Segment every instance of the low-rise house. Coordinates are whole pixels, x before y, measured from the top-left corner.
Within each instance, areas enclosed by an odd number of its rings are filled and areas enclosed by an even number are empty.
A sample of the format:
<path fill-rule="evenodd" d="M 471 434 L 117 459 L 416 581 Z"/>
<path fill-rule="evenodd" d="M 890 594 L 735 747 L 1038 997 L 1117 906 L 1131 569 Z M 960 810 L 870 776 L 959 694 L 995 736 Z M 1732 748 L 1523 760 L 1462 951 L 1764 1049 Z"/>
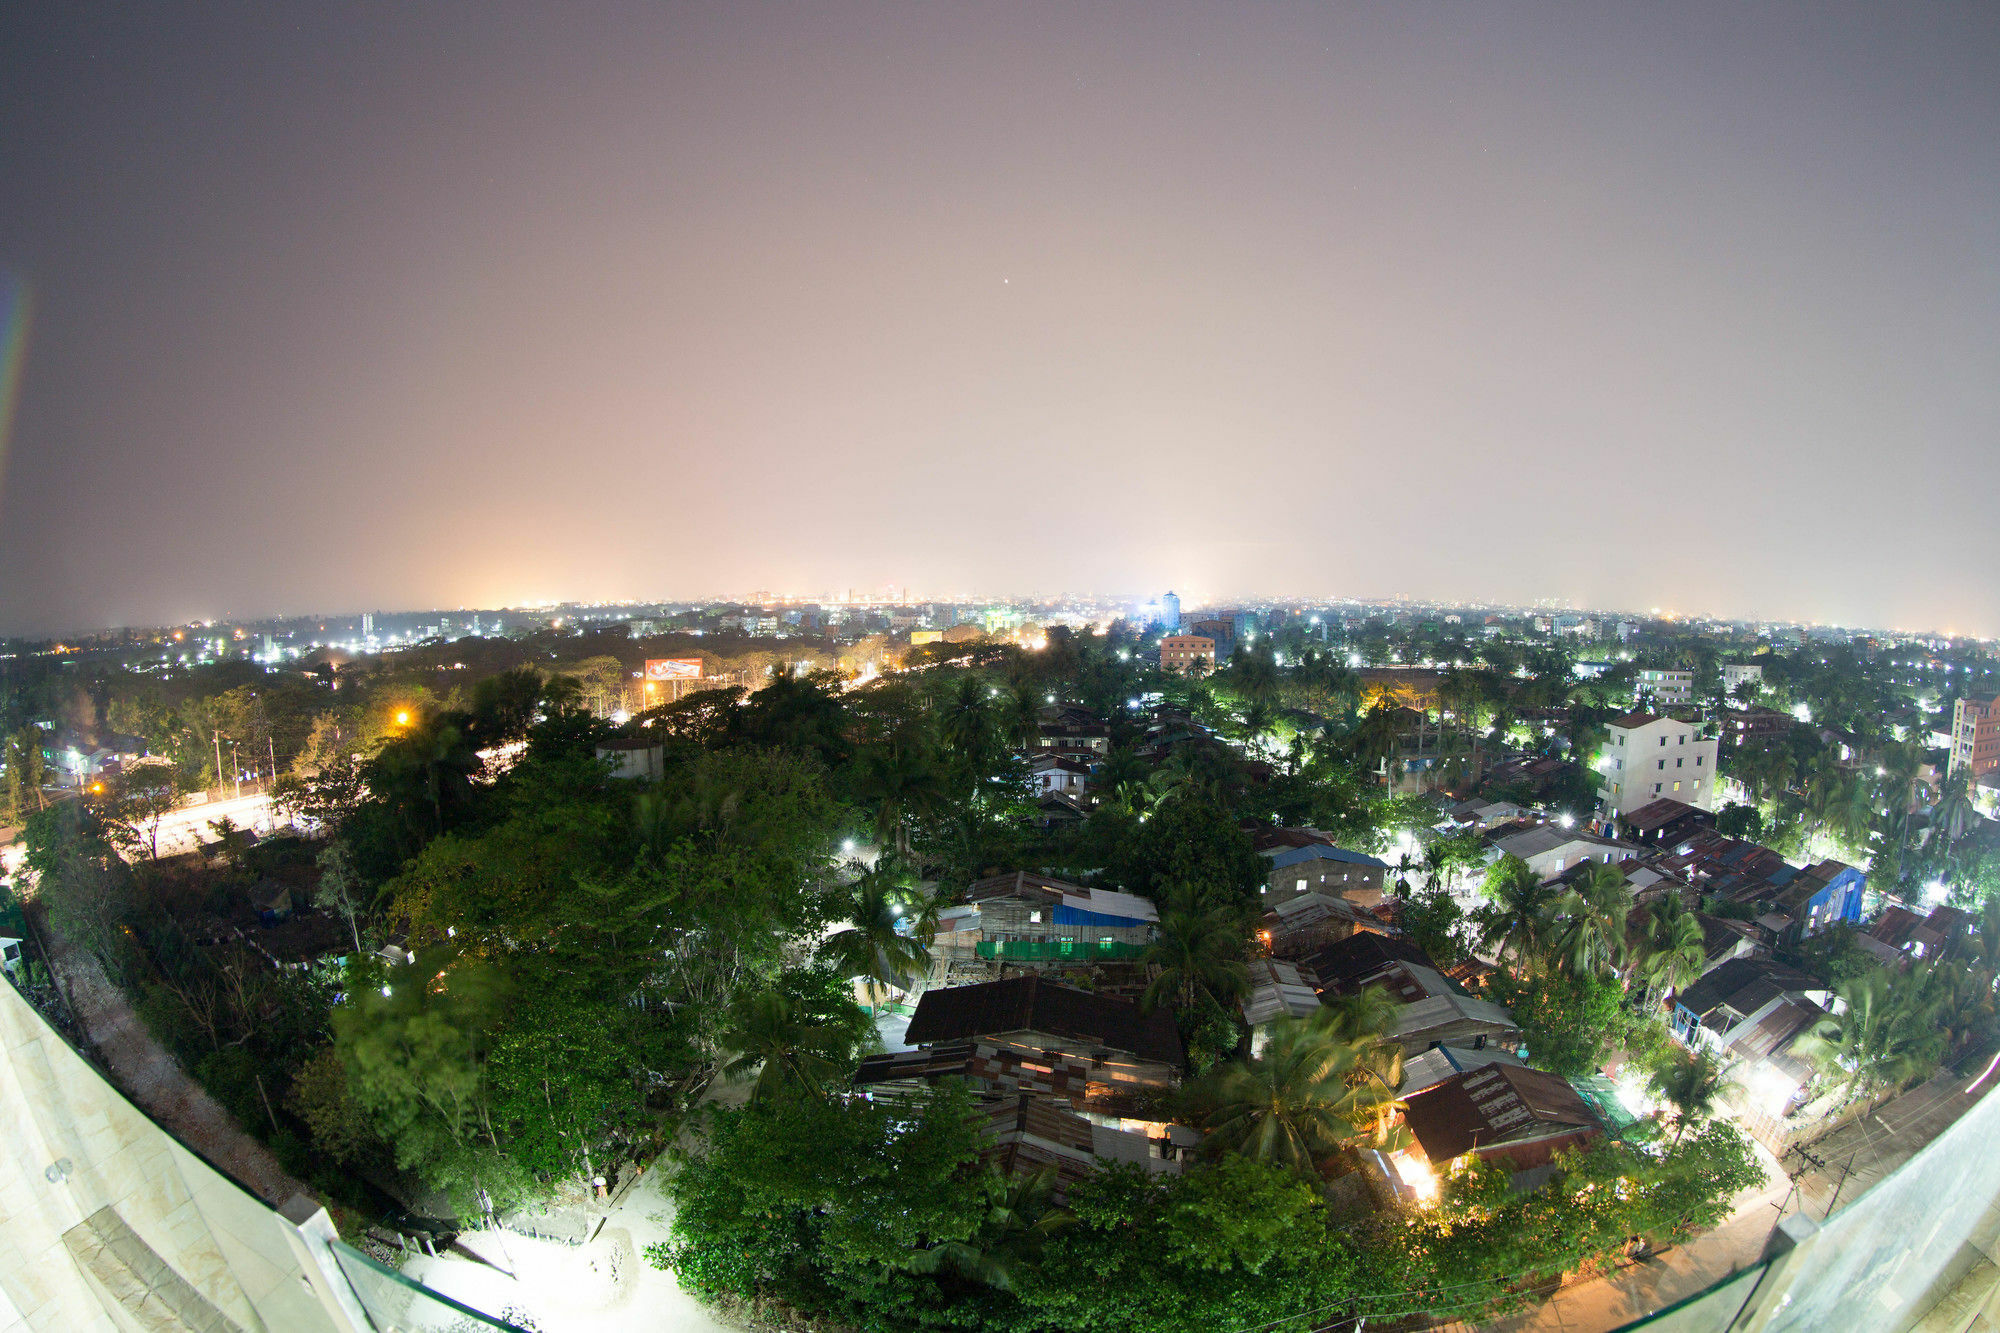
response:
<path fill-rule="evenodd" d="M 1910 958 L 1924 959 L 1935 958 L 1947 945 L 1953 936 L 1971 929 L 1973 917 L 1959 909 L 1941 905 L 1924 917 L 1900 904 L 1891 904 L 1882 911 L 1868 929 L 1867 936 Z"/>
<path fill-rule="evenodd" d="M 1767 958 L 1748 957 L 1731 960 L 1714 969 L 1680 995 L 1674 1005 L 1672 1026 L 1676 1036 L 1689 1047 L 1710 1050 L 1735 1069 L 1730 1078 L 1740 1087 L 1742 1104 L 1765 1116 L 1782 1117 L 1803 1102 L 1814 1072 L 1810 1062 L 1792 1053 L 1792 1044 L 1824 1017 L 1832 994 L 1822 981 Z"/>
<path fill-rule="evenodd" d="M 1543 824 L 1518 832 L 1508 833 L 1493 839 L 1489 846 L 1489 860 L 1496 861 L 1510 854 L 1523 861 L 1543 881 L 1552 880 L 1585 861 L 1614 866 L 1629 858 L 1643 856 L 1646 849 L 1638 845 L 1563 827 L 1558 824 Z"/>
<path fill-rule="evenodd" d="M 1185 1068 L 1185 1051 L 1172 1016 L 1165 1009 L 1143 1014 L 1136 1002 L 1095 994 L 1031 975 L 967 986 L 928 990 L 920 997 L 905 1034 L 908 1045 L 923 1047 L 946 1043 L 979 1042 L 1034 1058 L 1035 1064 L 1077 1063 L 1085 1069 L 1087 1102 L 1111 1103 L 1136 1091 L 1176 1086 Z"/>
<path fill-rule="evenodd" d="M 1092 711 L 1077 704 L 1057 703 L 1039 709 L 1036 748 L 1067 756 L 1084 755 L 1102 757 L 1110 751 L 1110 734 L 1107 724 Z"/>
<path fill-rule="evenodd" d="M 1776 897 L 1776 906 L 1794 922 L 1799 936 L 1809 936 L 1836 923 L 1859 925 L 1867 878 L 1859 869 L 1840 861 L 1829 859 L 1798 871 Z"/>
<path fill-rule="evenodd" d="M 1153 903 L 1137 896 L 1078 885 L 1024 870 L 979 881 L 968 888 L 965 903 L 942 912 L 936 942 L 949 946 L 972 947 L 980 957 L 1022 962 L 1136 958 L 1157 935 L 1158 911 Z"/>
<path fill-rule="evenodd" d="M 978 1097 L 1009 1097 L 1028 1093 L 1080 1111 L 1086 1103 L 1090 1069 L 1086 1060 L 1052 1057 L 986 1041 L 943 1042 L 926 1048 L 874 1054 L 863 1059 L 852 1078 L 853 1084 L 875 1101 L 902 1101 L 945 1077 L 962 1079 Z"/>
<path fill-rule="evenodd" d="M 1025 1178 L 1045 1171 L 1052 1174 L 1051 1199 L 1063 1204 L 1071 1186 L 1104 1165 L 1122 1163 L 1135 1164 L 1154 1174 L 1179 1172 L 1184 1156 L 1200 1143 L 1199 1133 L 1163 1125 L 1166 1133 L 1158 1137 L 1113 1127 L 1064 1110 L 1052 1102 L 1026 1094 L 988 1102 L 980 1106 L 984 1142 L 979 1157 L 1011 1178 Z"/>
<path fill-rule="evenodd" d="M 1436 970 L 1435 964 L 1421 948 L 1405 936 L 1371 932 L 1354 934 L 1314 950 L 1303 959 L 1325 993 L 1348 994 L 1382 978 L 1400 965 L 1409 964 Z"/>
<path fill-rule="evenodd" d="M 1704 965 L 1702 971 L 1704 976 L 1725 964 L 1736 959 L 1752 957 L 1761 951 L 1756 928 L 1750 923 L 1698 912 L 1693 915 L 1703 934 Z"/>
<path fill-rule="evenodd" d="M 1435 966 L 1423 951 L 1405 938 L 1360 933 L 1312 953 L 1304 965 L 1318 983 L 1322 996 L 1350 995 L 1370 986 L 1381 986 L 1400 1007 L 1385 1037 L 1401 1045 L 1407 1058 L 1435 1044 L 1514 1050 L 1520 1046 L 1519 1029 L 1506 1007 L 1472 996 Z"/>
<path fill-rule="evenodd" d="M 1248 964 L 1251 985 L 1250 992 L 1240 1004 L 1244 1019 L 1253 1033 L 1253 1044 L 1263 1026 L 1281 1017 L 1307 1018 L 1318 1012 L 1321 1006 L 1316 980 L 1309 971 L 1298 964 L 1271 958 L 1253 960 Z"/>
<path fill-rule="evenodd" d="M 1475 798 L 1457 803 L 1447 808 L 1446 815 L 1456 825 L 1476 830 L 1485 829 L 1521 819 L 1529 812 L 1512 801 Z"/>
<path fill-rule="evenodd" d="M 1577 1148 L 1606 1133 L 1597 1114 L 1569 1083 L 1556 1075 L 1513 1064 L 1493 1063 L 1450 1077 L 1409 1098 L 1404 1116 L 1416 1145 L 1433 1170 L 1468 1155 L 1509 1168 L 1514 1174 L 1517 1188 L 1540 1183 L 1558 1153 Z"/>
<path fill-rule="evenodd" d="M 1295 959 L 1321 947 L 1362 931 L 1380 933 L 1386 930 L 1385 923 L 1370 910 L 1344 898 L 1316 892 L 1282 898 L 1264 914 L 1262 928 L 1264 942 L 1274 957 Z"/>
<path fill-rule="evenodd" d="M 1035 804 L 1035 819 L 1038 825 L 1045 829 L 1058 826 L 1068 826 L 1083 823 L 1089 818 L 1089 812 L 1081 803 L 1069 796 L 1061 794 L 1049 794 L 1039 797 Z"/>
<path fill-rule="evenodd" d="M 1714 828 L 1715 816 L 1711 812 L 1671 797 L 1661 797 L 1633 811 L 1622 818 L 1623 829 L 1629 839 L 1649 848 L 1674 845 L 1702 830 Z"/>
<path fill-rule="evenodd" d="M 1289 897 L 1315 893 L 1341 896 L 1362 906 L 1372 906 L 1382 901 L 1388 867 L 1385 862 L 1369 854 L 1343 849 L 1324 842 L 1310 842 L 1303 845 L 1275 848 L 1263 854 L 1271 867 L 1263 898 L 1268 906 Z"/>
<path fill-rule="evenodd" d="M 1790 713 L 1762 706 L 1755 706 L 1745 709 L 1723 709 L 1719 715 L 1719 723 L 1722 736 L 1730 745 L 1739 746 L 1756 743 L 1768 738 L 1779 737 L 1789 732 L 1797 720 Z"/>
<path fill-rule="evenodd" d="M 1034 757 L 1029 763 L 1029 775 L 1037 796 L 1060 794 L 1075 799 L 1082 799 L 1090 789 L 1092 772 L 1090 764 L 1053 753 L 1043 753 Z"/>

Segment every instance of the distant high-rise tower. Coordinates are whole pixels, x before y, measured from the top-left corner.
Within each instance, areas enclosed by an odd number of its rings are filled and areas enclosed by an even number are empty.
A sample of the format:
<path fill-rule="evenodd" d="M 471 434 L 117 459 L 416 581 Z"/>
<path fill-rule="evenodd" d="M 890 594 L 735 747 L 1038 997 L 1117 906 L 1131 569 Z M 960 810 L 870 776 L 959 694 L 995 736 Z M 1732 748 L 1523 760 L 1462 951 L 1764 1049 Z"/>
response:
<path fill-rule="evenodd" d="M 364 637 L 372 636 L 374 632 L 374 624 L 372 612 L 365 612 L 362 617 L 362 633 Z"/>
<path fill-rule="evenodd" d="M 1180 600 L 1175 592 L 1169 591 L 1160 599 L 1160 623 L 1165 633 L 1174 634 L 1178 632 L 1180 624 Z"/>

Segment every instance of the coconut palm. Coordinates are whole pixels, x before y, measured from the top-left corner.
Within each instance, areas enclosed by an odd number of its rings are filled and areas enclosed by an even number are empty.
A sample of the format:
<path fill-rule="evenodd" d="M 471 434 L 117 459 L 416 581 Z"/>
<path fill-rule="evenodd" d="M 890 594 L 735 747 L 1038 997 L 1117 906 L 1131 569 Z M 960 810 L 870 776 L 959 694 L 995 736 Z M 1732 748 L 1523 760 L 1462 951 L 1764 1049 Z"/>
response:
<path fill-rule="evenodd" d="M 1251 985 L 1244 957 L 1246 940 L 1239 914 L 1187 890 L 1178 888 L 1168 891 L 1156 939 L 1147 948 L 1143 960 L 1159 969 L 1141 998 L 1142 1007 L 1149 1012 L 1170 999 L 1182 1014 L 1193 1013 L 1198 995 L 1204 994 L 1226 1008 L 1248 995 Z"/>
<path fill-rule="evenodd" d="M 1643 909 L 1645 921 L 1645 940 L 1639 969 L 1648 986 L 1649 1009 L 1655 1007 L 1668 992 L 1682 989 L 1700 978 L 1708 960 L 1702 928 L 1694 914 L 1687 909 L 1677 894 L 1670 892 Z"/>
<path fill-rule="evenodd" d="M 1012 1179 L 1003 1175 L 996 1163 L 989 1166 L 984 1204 L 977 1231 L 968 1239 L 945 1242 L 912 1252 L 901 1264 L 908 1272 L 936 1273 L 948 1267 L 974 1282 L 1012 1292 L 1022 1271 L 1037 1262 L 1049 1237 L 1074 1221 L 1073 1215 L 1053 1204 L 1052 1194 L 1055 1177 L 1053 1166 Z"/>
<path fill-rule="evenodd" d="M 865 979 L 903 988 L 929 968 L 929 953 L 924 944 L 902 931 L 905 910 L 898 893 L 879 878 L 872 877 L 857 883 L 851 927 L 828 935 L 819 946 L 820 954 L 837 967 L 841 976 Z"/>
<path fill-rule="evenodd" d="M 856 767 L 857 788 L 864 803 L 873 807 L 875 832 L 880 844 L 891 849 L 906 862 L 911 856 L 911 832 L 914 822 L 936 811 L 944 802 L 944 780 L 942 771 L 931 755 L 914 743 L 900 741 L 886 746 L 871 746 L 860 753 Z"/>
<path fill-rule="evenodd" d="M 1317 1164 L 1346 1142 L 1381 1127 L 1384 1105 L 1395 1101 L 1393 1092 L 1361 1071 L 1371 1041 L 1341 1041 L 1314 1030 L 1305 1020 L 1286 1018 L 1274 1021 L 1261 1057 L 1223 1065 L 1191 1089 L 1187 1104 L 1206 1135 L 1204 1149 L 1212 1153 L 1235 1152 L 1311 1177 Z"/>
<path fill-rule="evenodd" d="M 1496 961 L 1504 963 L 1511 954 L 1517 970 L 1537 957 L 1548 930 L 1548 910 L 1557 893 L 1552 886 L 1543 884 L 1524 860 L 1507 854 L 1489 868 L 1482 889 L 1489 902 L 1476 913 L 1481 948 L 1492 950 Z"/>
<path fill-rule="evenodd" d="M 1923 981 L 1919 976 L 1894 976 L 1884 969 L 1875 969 L 1851 978 L 1837 988 L 1844 1007 L 1840 1013 L 1825 1017 L 1794 1044 L 1795 1052 L 1813 1061 L 1844 1092 L 1848 1094 L 1900 1087 L 1928 1074 L 1945 1051 L 1949 1037 L 1932 1023 L 1932 1010 L 1922 993 Z"/>
<path fill-rule="evenodd" d="M 1623 963 L 1627 950 L 1626 935 L 1627 919 L 1632 903 L 1632 892 L 1624 874 L 1615 867 L 1593 862 L 1551 906 L 1552 934 L 1547 943 L 1554 957 L 1577 973 L 1608 970 Z"/>
<path fill-rule="evenodd" d="M 1377 1041 L 1393 1027 L 1402 1006 L 1381 984 L 1372 984 L 1325 1001 L 1308 1020 L 1315 1030 L 1338 1040 L 1349 1041 L 1365 1038 Z"/>
<path fill-rule="evenodd" d="M 1675 1144 L 1691 1128 L 1715 1115 L 1720 1098 L 1735 1085 L 1725 1079 L 1720 1064 L 1711 1052 L 1676 1049 L 1669 1059 L 1650 1075 L 1648 1085 L 1653 1094 L 1675 1108 Z"/>
<path fill-rule="evenodd" d="M 741 996 L 732 1007 L 721 1038 L 726 1047 L 739 1053 L 722 1067 L 725 1078 L 742 1079 L 756 1071 L 751 1097 L 762 1100 L 790 1089 L 820 1096 L 828 1083 L 841 1074 L 841 1062 L 851 1053 L 850 1036 L 836 1025 L 815 1021 L 793 998 L 772 989 Z"/>

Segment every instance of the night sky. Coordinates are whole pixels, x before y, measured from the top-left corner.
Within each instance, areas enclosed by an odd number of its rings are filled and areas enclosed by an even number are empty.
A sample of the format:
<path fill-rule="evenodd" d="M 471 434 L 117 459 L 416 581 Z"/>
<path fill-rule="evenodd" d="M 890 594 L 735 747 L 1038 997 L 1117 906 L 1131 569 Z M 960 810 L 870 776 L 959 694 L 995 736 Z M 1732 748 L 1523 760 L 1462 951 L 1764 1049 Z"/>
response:
<path fill-rule="evenodd" d="M 0 434 L 0 632 L 279 612 L 905 586 L 924 594 L 1179 590 L 1188 601 L 1239 596 L 1569 597 L 1585 605 L 2000 632 L 2000 6 L 1011 5 L 256 4 L 10 5 L 0 11 L 0 331 L 16 326 L 12 439 Z"/>

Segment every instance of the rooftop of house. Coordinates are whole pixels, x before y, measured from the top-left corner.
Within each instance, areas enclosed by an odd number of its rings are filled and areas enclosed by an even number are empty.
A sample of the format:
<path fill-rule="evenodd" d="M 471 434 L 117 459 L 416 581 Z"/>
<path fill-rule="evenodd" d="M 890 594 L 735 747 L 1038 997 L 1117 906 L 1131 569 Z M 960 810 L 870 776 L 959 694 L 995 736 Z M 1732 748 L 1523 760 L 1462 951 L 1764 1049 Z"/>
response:
<path fill-rule="evenodd" d="M 1634 730 L 1664 720 L 1662 715 L 1642 710 L 1638 710 L 1617 717 L 1606 723 L 1608 728 L 1627 730 Z"/>
<path fill-rule="evenodd" d="M 1653 832 L 1676 822 L 1692 817 L 1710 817 L 1707 811 L 1670 797 L 1663 797 L 1638 808 L 1624 817 L 1625 822 L 1634 830 L 1644 833 Z"/>
<path fill-rule="evenodd" d="M 1316 949 L 1304 960 L 1318 979 L 1323 990 L 1340 991 L 1395 964 L 1411 964 L 1436 971 L 1436 966 L 1423 950 L 1405 937 L 1369 932 L 1361 932 Z"/>
<path fill-rule="evenodd" d="M 1064 986 L 1035 975 L 973 985 L 927 990 L 919 1000 L 906 1032 L 906 1042 L 917 1046 L 1022 1032 L 1036 1032 L 1077 1043 L 1079 1047 L 1102 1048 L 1181 1068 L 1185 1061 L 1184 1049 L 1172 1016 L 1164 1009 L 1142 1014 L 1137 1003 Z"/>
<path fill-rule="evenodd" d="M 1724 1006 L 1745 1017 L 1784 994 L 1808 995 L 1826 993 L 1827 985 L 1816 978 L 1767 958 L 1734 958 L 1711 970 L 1677 998 L 1679 1005 L 1702 1019 Z"/>
<path fill-rule="evenodd" d="M 1405 1098 L 1427 1090 L 1459 1073 L 1470 1072 L 1492 1064 L 1522 1065 L 1522 1060 L 1494 1044 L 1479 1048 L 1438 1045 L 1412 1056 L 1404 1061 L 1400 1095 Z"/>
<path fill-rule="evenodd" d="M 1332 846 L 1332 839 L 1314 830 L 1297 827 L 1273 826 L 1254 820 L 1245 820 L 1242 826 L 1250 838 L 1253 850 L 1268 855 L 1285 849 L 1316 845 Z"/>
<path fill-rule="evenodd" d="M 1112 920 L 1149 923 L 1158 922 L 1158 908 L 1148 899 L 1112 890 L 1082 886 L 1025 871 L 978 881 L 967 890 L 967 901 L 972 904 L 1008 899 L 1024 900 L 1057 908 L 1054 923 L 1066 922 L 1061 913 L 1069 911 L 1085 914 L 1084 918 L 1070 920 L 1070 924 L 1112 924 Z"/>
<path fill-rule="evenodd" d="M 1387 869 L 1387 863 L 1371 855 L 1316 842 L 1293 847 L 1278 848 L 1263 853 L 1269 858 L 1274 869 L 1281 869 L 1311 861 L 1327 861 L 1376 869 Z"/>
<path fill-rule="evenodd" d="M 1594 849 L 1619 853 L 1620 857 L 1644 855 L 1644 847 L 1583 832 L 1575 829 L 1566 829 L 1556 824 L 1541 824 L 1519 832 L 1508 833 L 1492 839 L 1492 845 L 1504 854 L 1526 860 L 1571 844 L 1582 844 Z"/>
<path fill-rule="evenodd" d="M 1408 1098 L 1405 1121 L 1432 1162 L 1446 1162 L 1478 1148 L 1574 1130 L 1604 1130 L 1599 1117 L 1569 1083 L 1555 1075 L 1521 1066 L 1495 1062 L 1474 1070 L 1453 1075 L 1430 1088 Z"/>
<path fill-rule="evenodd" d="M 1242 1003 L 1244 1019 L 1252 1027 L 1282 1016 L 1307 1017 L 1318 1011 L 1321 1004 L 1312 974 L 1298 965 L 1274 959 L 1258 959 L 1249 964 L 1251 990 Z"/>

